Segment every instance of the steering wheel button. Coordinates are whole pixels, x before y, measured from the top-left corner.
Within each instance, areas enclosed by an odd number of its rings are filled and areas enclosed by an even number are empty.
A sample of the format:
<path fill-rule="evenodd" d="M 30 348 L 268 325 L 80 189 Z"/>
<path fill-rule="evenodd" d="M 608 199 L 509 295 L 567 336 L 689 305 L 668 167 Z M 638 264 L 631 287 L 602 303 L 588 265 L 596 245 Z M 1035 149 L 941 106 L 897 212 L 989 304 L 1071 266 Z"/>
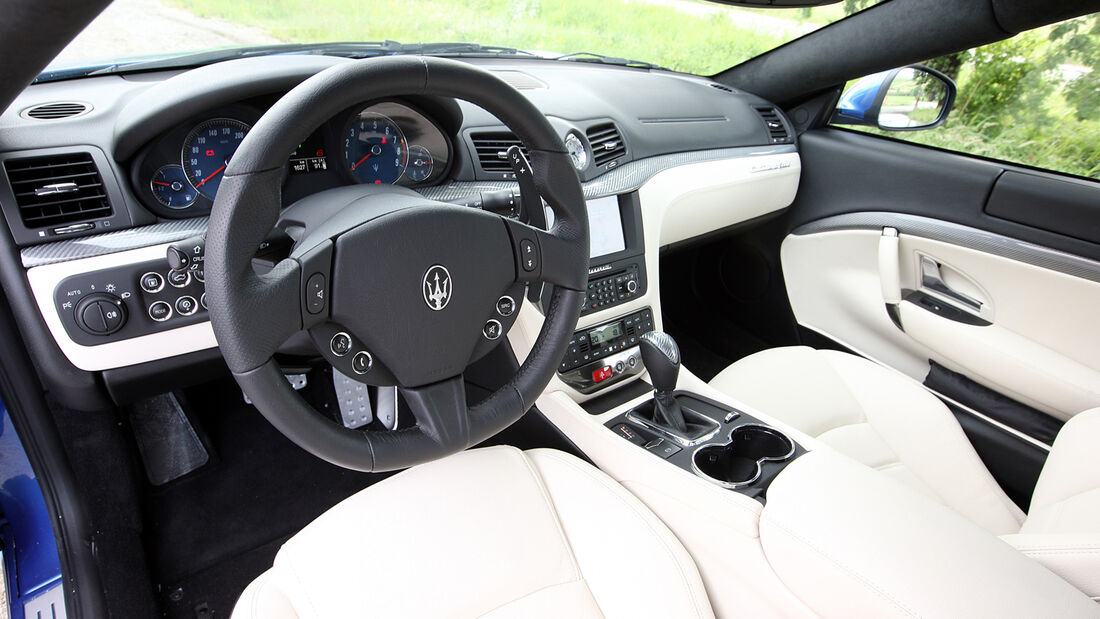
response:
<path fill-rule="evenodd" d="M 307 311 L 312 314 L 317 314 L 322 312 L 325 306 L 327 296 L 326 283 L 324 275 L 320 273 L 314 273 L 308 278 L 306 286 L 306 303 Z"/>
<path fill-rule="evenodd" d="M 350 352 L 352 345 L 352 341 L 349 335 L 343 331 L 333 336 L 330 341 L 330 349 L 332 353 L 338 357 L 342 357 Z"/>
<path fill-rule="evenodd" d="M 175 310 L 182 316 L 189 316 L 195 313 L 198 308 L 198 303 L 193 297 L 188 295 L 189 296 L 183 296 L 177 299 L 175 303 Z"/>
<path fill-rule="evenodd" d="M 511 315 L 515 310 L 515 302 L 512 297 L 505 295 L 498 300 L 496 306 L 497 312 L 502 316 L 506 317 Z"/>
<path fill-rule="evenodd" d="M 179 288 L 185 287 L 190 283 L 191 277 L 190 272 L 179 270 L 173 270 L 168 273 L 167 281 L 174 287 Z"/>
<path fill-rule="evenodd" d="M 358 374 L 364 374 L 370 370 L 373 364 L 373 359 L 369 352 L 363 351 L 359 351 L 353 356 L 351 365 L 354 372 Z"/>
<path fill-rule="evenodd" d="M 486 338 L 490 340 L 495 340 L 499 338 L 503 331 L 501 323 L 494 319 L 490 319 L 486 323 L 483 329 L 483 333 Z"/>
<path fill-rule="evenodd" d="M 520 242 L 521 261 L 524 271 L 531 272 L 536 270 L 539 265 L 537 248 L 534 242 L 528 239 L 522 239 Z"/>
<path fill-rule="evenodd" d="M 148 313 L 151 319 L 158 322 L 162 322 L 168 320 L 172 314 L 172 308 L 166 301 L 157 301 L 149 306 Z"/>
<path fill-rule="evenodd" d="M 140 285 L 143 290 L 149 293 L 156 293 L 163 289 L 165 284 L 164 278 L 159 273 L 153 272 L 148 272 L 143 274 L 140 281 Z"/>

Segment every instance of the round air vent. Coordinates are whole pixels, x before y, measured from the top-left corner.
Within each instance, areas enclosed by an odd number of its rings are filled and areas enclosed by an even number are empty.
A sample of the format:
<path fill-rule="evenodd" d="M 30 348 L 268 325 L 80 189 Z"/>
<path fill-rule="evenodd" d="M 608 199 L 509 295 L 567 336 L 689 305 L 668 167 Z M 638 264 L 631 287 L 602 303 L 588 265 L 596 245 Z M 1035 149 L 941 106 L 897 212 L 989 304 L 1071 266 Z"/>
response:
<path fill-rule="evenodd" d="M 92 107 L 90 104 L 74 101 L 65 101 L 38 105 L 27 108 L 20 113 L 22 117 L 40 120 L 51 120 L 74 117 L 86 114 L 91 111 Z"/>

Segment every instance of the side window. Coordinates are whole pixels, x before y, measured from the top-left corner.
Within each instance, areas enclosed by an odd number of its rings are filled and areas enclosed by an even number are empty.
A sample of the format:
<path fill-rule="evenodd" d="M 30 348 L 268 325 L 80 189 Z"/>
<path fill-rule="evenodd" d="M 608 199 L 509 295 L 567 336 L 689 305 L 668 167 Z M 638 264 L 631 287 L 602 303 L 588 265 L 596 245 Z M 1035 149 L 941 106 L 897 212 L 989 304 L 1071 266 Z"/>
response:
<path fill-rule="evenodd" d="M 953 107 L 942 123 L 923 130 L 901 127 L 886 113 L 890 98 L 876 119 L 856 119 L 860 95 L 865 96 L 870 76 L 848 83 L 832 122 L 837 125 L 911 142 L 1100 180 L 1100 13 L 1021 33 L 1010 39 L 921 63 L 954 80 L 958 89 Z M 845 105 L 857 107 L 856 113 L 846 109 Z"/>

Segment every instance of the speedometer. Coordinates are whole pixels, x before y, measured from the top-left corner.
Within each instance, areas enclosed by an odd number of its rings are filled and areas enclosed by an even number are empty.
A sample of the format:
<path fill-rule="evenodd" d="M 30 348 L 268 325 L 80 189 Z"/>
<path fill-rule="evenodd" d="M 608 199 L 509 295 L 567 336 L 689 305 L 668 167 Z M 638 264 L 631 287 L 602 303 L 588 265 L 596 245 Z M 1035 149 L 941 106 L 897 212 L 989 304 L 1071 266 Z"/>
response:
<path fill-rule="evenodd" d="M 182 166 L 189 181 L 196 190 L 208 199 L 213 200 L 218 189 L 222 175 L 230 159 L 241 143 L 251 127 L 245 123 L 234 119 L 224 118 L 216 118 L 201 123 L 191 131 L 184 142 L 182 154 Z"/>
<path fill-rule="evenodd" d="M 344 131 L 345 159 L 350 173 L 359 183 L 390 184 L 395 183 L 405 171 L 409 155 L 405 136 L 396 123 L 388 117 L 377 113 L 364 111 L 354 117 Z"/>

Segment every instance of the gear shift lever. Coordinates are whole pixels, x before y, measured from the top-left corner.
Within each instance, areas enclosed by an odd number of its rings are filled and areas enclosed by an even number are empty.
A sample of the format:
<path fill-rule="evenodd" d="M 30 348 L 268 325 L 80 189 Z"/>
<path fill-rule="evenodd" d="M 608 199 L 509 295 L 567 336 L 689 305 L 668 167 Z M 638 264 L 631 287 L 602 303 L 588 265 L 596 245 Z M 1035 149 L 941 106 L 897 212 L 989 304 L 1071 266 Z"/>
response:
<path fill-rule="evenodd" d="M 639 339 L 642 361 L 648 371 L 654 387 L 654 421 L 659 424 L 681 432 L 686 432 L 687 424 L 680 405 L 673 394 L 675 388 L 680 367 L 680 355 L 678 347 L 672 337 L 666 333 L 658 331 L 652 331 L 643 334 Z"/>

